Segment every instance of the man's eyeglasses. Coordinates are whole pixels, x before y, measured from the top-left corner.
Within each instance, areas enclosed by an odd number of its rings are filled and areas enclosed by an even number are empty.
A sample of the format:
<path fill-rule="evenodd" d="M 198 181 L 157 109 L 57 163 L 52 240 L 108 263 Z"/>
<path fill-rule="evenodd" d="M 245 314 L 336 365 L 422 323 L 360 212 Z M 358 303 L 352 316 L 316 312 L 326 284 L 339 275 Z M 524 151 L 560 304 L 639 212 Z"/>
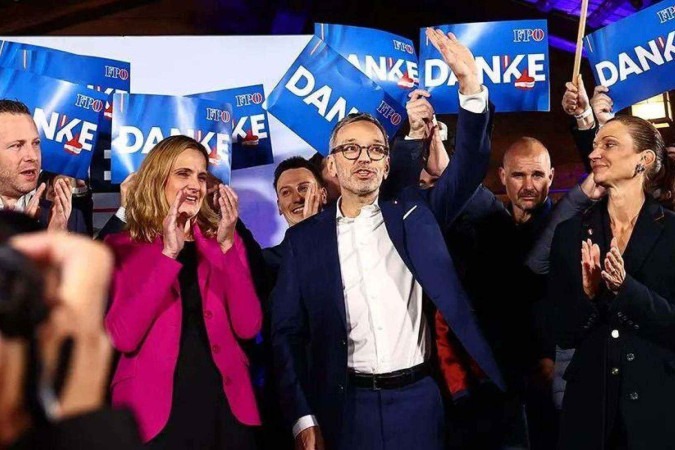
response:
<path fill-rule="evenodd" d="M 379 144 L 373 144 L 365 147 L 355 143 L 349 143 L 337 146 L 332 149 L 330 153 L 336 153 L 341 152 L 346 159 L 351 160 L 355 160 L 359 159 L 363 150 L 365 149 L 368 157 L 374 161 L 378 161 L 388 156 L 389 152 L 389 148 L 385 145 Z"/>

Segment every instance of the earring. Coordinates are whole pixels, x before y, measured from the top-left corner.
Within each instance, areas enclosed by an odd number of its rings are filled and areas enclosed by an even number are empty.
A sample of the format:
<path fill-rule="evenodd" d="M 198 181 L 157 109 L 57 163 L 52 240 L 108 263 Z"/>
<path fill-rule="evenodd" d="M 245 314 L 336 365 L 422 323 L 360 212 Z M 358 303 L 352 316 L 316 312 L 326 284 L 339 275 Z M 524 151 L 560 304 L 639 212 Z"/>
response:
<path fill-rule="evenodd" d="M 644 164 L 640 163 L 638 163 L 635 168 L 635 171 L 634 176 L 636 176 L 639 174 L 644 172 L 645 171 L 645 167 Z"/>

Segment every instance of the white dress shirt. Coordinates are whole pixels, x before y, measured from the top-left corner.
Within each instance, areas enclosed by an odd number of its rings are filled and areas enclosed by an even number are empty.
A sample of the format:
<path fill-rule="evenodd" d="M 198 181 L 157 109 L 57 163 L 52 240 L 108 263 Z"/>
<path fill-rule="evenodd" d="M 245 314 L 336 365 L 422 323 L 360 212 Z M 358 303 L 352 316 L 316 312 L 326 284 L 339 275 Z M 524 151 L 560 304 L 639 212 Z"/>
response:
<path fill-rule="evenodd" d="M 12 210 L 18 212 L 25 212 L 26 209 L 32 198 L 35 195 L 36 191 L 35 189 L 19 198 L 16 203 Z M 4 203 L 0 197 L 0 210 L 8 209 L 4 204 Z"/>
<path fill-rule="evenodd" d="M 377 200 L 371 205 L 363 207 L 356 218 L 346 218 L 342 213 L 338 199 L 337 223 L 338 249 L 348 327 L 348 367 L 356 372 L 379 374 L 409 368 L 424 362 L 428 347 L 428 327 L 422 311 L 422 288 L 405 265 L 388 235 Z M 472 113 L 484 113 L 488 103 L 488 90 L 483 85 L 481 92 L 473 95 L 464 95 L 459 92 L 460 107 Z M 319 425 L 314 415 L 306 415 L 297 420 L 292 429 L 294 437 L 307 428 Z"/>
<path fill-rule="evenodd" d="M 337 239 L 348 330 L 348 367 L 354 371 L 369 374 L 381 374 L 409 368 L 424 363 L 428 341 L 428 328 L 422 310 L 422 288 L 405 265 L 388 235 L 381 210 L 377 202 L 362 208 L 358 216 L 354 218 L 348 218 L 343 215 L 338 200 L 337 217 Z"/>

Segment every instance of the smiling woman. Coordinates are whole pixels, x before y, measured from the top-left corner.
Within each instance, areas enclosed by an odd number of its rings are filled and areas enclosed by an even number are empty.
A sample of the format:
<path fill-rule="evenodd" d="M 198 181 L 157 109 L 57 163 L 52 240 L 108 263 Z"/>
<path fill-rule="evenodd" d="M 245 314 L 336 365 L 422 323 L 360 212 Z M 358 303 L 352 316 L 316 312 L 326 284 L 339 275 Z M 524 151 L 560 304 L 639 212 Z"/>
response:
<path fill-rule="evenodd" d="M 623 449 L 668 449 L 675 438 L 675 430 L 665 425 L 675 421 L 670 399 L 675 395 L 675 379 L 672 375 L 675 359 L 675 272 L 671 263 L 675 239 L 675 215 L 661 206 L 651 194 L 672 191 L 672 172 L 663 140 L 652 124 L 637 117 L 617 116 L 598 131 L 590 157 L 595 183 L 607 189 L 607 197 L 581 214 L 557 226 L 552 246 L 549 293 L 555 312 L 557 344 L 562 348 L 577 348 L 564 377 L 567 382 L 561 419 L 560 450 Z"/>
<path fill-rule="evenodd" d="M 115 405 L 130 408 L 136 415 L 143 440 L 153 449 L 211 448 L 254 449 L 253 426 L 261 424 L 248 371 L 246 357 L 237 340 L 252 339 L 260 329 L 262 320 L 260 306 L 254 290 L 243 243 L 235 231 L 238 214 L 238 199 L 233 190 L 221 184 L 217 187 L 213 203 L 220 209 L 218 216 L 206 200 L 208 153 L 200 143 L 186 136 L 174 136 L 161 141 L 147 156 L 137 174 L 137 183 L 127 202 L 128 232 L 108 236 L 106 241 L 116 253 L 116 268 L 113 284 L 113 300 L 105 322 L 114 346 L 122 353 L 112 384 L 112 398 Z"/>

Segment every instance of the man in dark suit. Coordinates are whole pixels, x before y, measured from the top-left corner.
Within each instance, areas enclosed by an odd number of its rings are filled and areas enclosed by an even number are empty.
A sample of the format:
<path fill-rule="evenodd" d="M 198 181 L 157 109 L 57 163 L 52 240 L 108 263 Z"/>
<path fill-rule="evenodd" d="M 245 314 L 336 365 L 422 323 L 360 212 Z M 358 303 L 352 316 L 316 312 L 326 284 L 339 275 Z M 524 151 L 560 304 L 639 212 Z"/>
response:
<path fill-rule="evenodd" d="M 386 133 L 378 121 L 366 114 L 349 115 L 334 128 L 330 141 L 329 168 L 338 178 L 342 195 L 338 203 L 289 229 L 281 268 L 272 301 L 272 337 L 281 405 L 296 437 L 296 449 L 349 449 L 398 448 L 443 449 L 443 408 L 438 388 L 428 373 L 431 358 L 430 329 L 425 306 L 438 309 L 455 333 L 459 342 L 491 381 L 503 389 L 503 381 L 489 347 L 479 329 L 443 241 L 442 228 L 446 228 L 483 179 L 489 163 L 491 112 L 487 104 L 487 90 L 479 84 L 472 54 L 453 37 L 431 30 L 427 33 L 459 80 L 460 107 L 454 161 L 432 190 L 406 189 L 395 201 L 378 202 L 379 187 L 390 171 Z"/>

